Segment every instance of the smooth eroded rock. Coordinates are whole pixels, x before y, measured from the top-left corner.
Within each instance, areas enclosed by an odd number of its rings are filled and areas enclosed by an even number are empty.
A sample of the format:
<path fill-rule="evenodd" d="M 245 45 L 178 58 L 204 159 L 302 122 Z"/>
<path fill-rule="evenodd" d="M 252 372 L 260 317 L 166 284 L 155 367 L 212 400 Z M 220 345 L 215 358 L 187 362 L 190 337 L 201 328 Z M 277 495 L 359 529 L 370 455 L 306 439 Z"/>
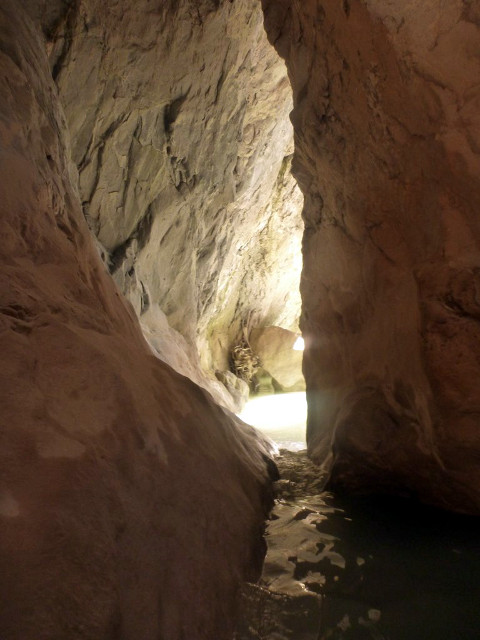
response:
<path fill-rule="evenodd" d="M 480 227 L 478 214 L 480 199 L 479 25 L 469 2 L 388 3 L 375 0 L 345 2 L 310 0 L 303 2 L 263 0 L 268 35 L 286 61 L 294 92 L 295 157 L 293 170 L 305 195 L 302 287 L 303 307 L 302 331 L 306 339 L 304 368 L 309 400 L 308 442 L 311 455 L 330 470 L 332 485 L 359 492 L 380 491 L 406 494 L 449 508 L 478 514 L 480 505 L 479 431 L 480 405 Z"/>
<path fill-rule="evenodd" d="M 1 435 L 0 454 L 0 635 L 3 640 L 100 640 L 114 638 L 137 640 L 230 638 L 238 584 L 247 577 L 254 577 L 261 564 L 263 516 L 269 500 L 264 448 L 253 433 L 212 402 L 209 394 L 156 358 L 147 346 L 132 308 L 123 300 L 99 258 L 82 214 L 65 134 L 65 124 L 39 34 L 18 3 L 4 0 L 0 8 L 0 206 L 2 222 L 0 248 Z"/>

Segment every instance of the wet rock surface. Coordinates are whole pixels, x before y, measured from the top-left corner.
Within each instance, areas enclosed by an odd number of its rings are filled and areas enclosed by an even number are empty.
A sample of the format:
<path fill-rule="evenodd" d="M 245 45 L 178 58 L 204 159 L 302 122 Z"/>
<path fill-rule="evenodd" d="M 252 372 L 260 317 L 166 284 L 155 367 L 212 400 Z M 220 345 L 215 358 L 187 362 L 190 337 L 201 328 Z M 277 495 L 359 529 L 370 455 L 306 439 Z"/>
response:
<path fill-rule="evenodd" d="M 306 456 L 306 452 L 293 453 L 282 450 L 277 462 L 280 472 L 277 501 L 267 527 L 268 550 L 260 583 L 245 585 L 242 597 L 242 613 L 235 640 L 433 640 L 477 640 L 480 633 L 480 522 L 473 517 L 453 515 L 414 503 L 390 498 L 349 500 L 321 490 L 322 479 L 318 469 Z"/>

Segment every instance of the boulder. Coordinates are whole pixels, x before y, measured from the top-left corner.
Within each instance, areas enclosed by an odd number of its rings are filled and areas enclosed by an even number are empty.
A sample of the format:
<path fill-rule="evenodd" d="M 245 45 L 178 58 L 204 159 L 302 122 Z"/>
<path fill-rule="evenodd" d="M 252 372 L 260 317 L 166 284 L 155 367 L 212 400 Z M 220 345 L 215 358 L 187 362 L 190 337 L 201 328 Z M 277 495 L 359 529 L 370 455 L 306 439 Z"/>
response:
<path fill-rule="evenodd" d="M 308 441 L 310 455 L 330 472 L 332 486 L 358 492 L 378 491 L 407 494 L 443 507 L 474 513 L 480 512 L 480 262 L 480 84 L 480 19 L 474 3 L 454 0 L 419 2 L 308 0 L 263 0 L 266 27 L 271 41 L 286 61 L 294 93 L 295 173 L 305 197 L 302 286 L 302 329 L 307 345 L 303 362 L 309 400 Z"/>
<path fill-rule="evenodd" d="M 298 391 L 306 389 L 302 371 L 303 352 L 293 349 L 298 338 L 298 334 L 277 326 L 270 326 L 252 329 L 249 336 L 250 345 L 254 353 L 259 356 L 264 370 L 268 372 L 277 384 L 278 391 Z"/>

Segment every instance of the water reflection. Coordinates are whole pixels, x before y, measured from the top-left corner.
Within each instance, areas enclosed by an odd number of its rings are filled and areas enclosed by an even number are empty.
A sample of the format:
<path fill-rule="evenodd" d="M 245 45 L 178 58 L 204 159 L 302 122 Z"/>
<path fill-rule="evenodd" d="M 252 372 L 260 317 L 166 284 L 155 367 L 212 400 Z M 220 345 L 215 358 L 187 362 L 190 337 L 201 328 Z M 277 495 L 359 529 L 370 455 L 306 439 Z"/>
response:
<path fill-rule="evenodd" d="M 277 459 L 281 477 L 277 484 L 278 496 L 266 533 L 268 549 L 260 584 L 246 586 L 243 596 L 243 610 L 235 639 L 240 640 L 480 640 L 480 519 L 448 513 L 417 503 L 392 497 L 347 498 L 322 492 L 318 471 L 304 453 L 284 452 Z"/>

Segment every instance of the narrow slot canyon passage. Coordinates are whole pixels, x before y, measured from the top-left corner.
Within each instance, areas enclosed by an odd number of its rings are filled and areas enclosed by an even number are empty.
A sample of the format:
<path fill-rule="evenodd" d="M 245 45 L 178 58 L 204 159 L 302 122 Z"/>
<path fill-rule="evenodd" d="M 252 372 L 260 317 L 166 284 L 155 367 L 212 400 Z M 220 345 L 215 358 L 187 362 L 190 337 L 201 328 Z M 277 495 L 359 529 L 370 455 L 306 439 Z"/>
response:
<path fill-rule="evenodd" d="M 306 430 L 307 407 L 306 396 L 304 392 L 291 393 L 263 396 L 251 399 L 246 405 L 239 416 L 243 421 L 254 426 L 272 440 L 278 448 L 296 451 L 306 449 L 306 442 L 305 438 Z"/>
<path fill-rule="evenodd" d="M 479 640 L 480 629 L 480 11 L 472 0 L 393 3 L 388 0 L 114 0 L 2 0 L 0 7 L 0 427 L 0 640 Z"/>

